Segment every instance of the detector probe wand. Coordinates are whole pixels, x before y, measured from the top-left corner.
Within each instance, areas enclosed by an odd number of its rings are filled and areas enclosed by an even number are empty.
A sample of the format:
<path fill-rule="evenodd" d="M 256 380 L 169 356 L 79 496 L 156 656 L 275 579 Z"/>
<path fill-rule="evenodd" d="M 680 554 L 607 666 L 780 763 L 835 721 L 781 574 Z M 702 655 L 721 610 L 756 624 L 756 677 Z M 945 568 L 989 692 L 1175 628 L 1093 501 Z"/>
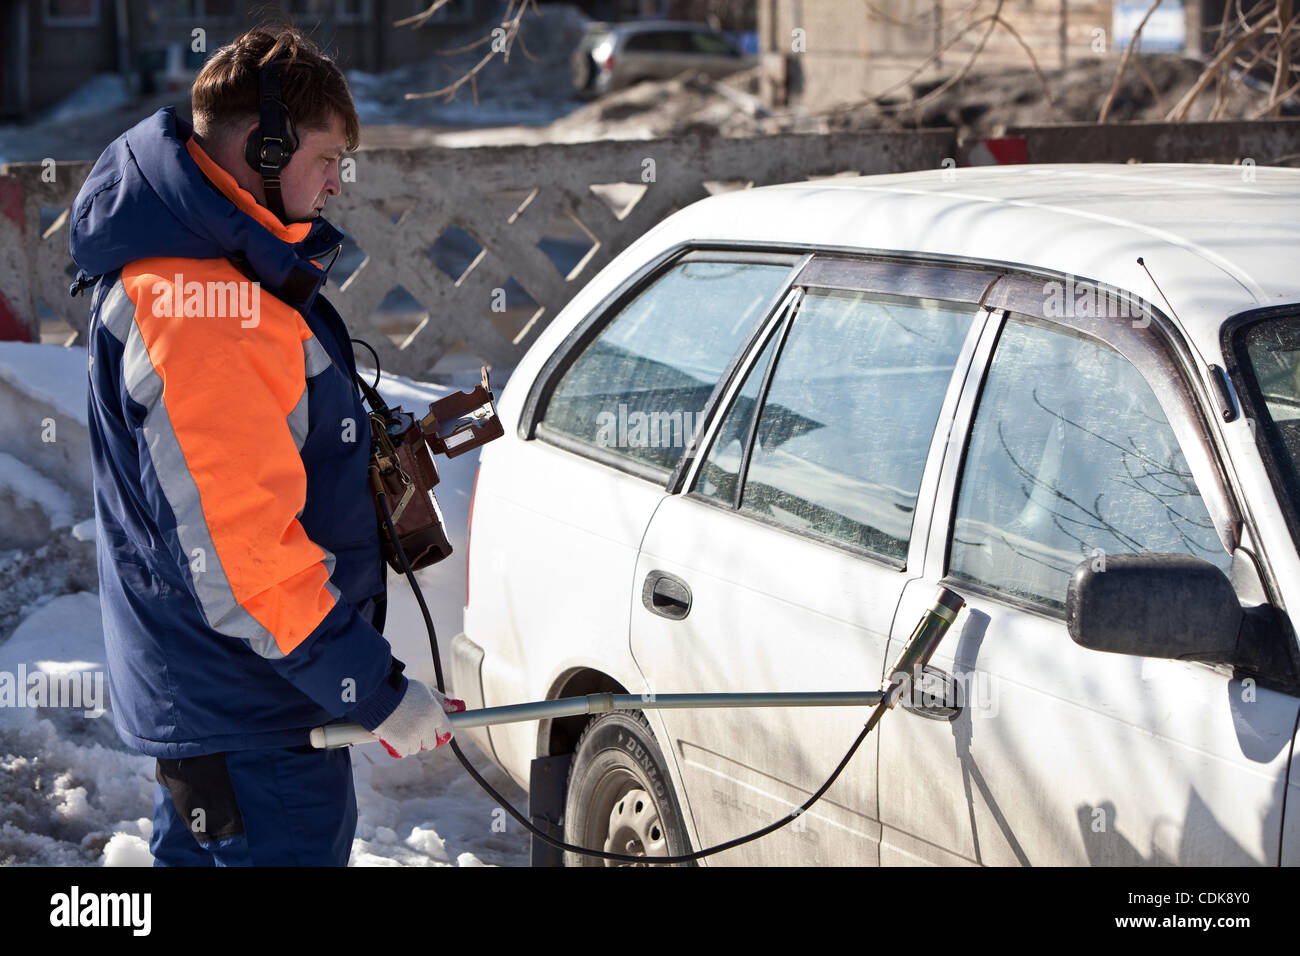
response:
<path fill-rule="evenodd" d="M 476 709 L 447 714 L 454 731 L 476 727 L 609 712 L 617 710 L 782 707 L 875 706 L 866 727 L 872 729 L 886 710 L 893 708 L 924 669 L 965 601 L 954 592 L 942 586 L 932 604 L 928 607 L 888 675 L 884 691 L 753 693 L 631 694 L 605 693 Z M 320 750 L 375 742 L 379 739 L 357 723 L 338 723 L 312 729 L 311 744 Z"/>

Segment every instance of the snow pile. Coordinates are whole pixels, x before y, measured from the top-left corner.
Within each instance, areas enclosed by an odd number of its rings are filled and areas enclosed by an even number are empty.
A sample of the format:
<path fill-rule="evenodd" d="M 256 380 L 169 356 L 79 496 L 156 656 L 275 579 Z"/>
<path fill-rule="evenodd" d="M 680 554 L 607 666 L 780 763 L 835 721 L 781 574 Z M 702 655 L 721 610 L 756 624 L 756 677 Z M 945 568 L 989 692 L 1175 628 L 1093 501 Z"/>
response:
<path fill-rule="evenodd" d="M 72 498 L 65 490 L 45 480 L 41 474 L 21 460 L 6 452 L 0 451 L 0 497 L 8 497 L 13 510 L 31 509 L 40 511 L 45 519 L 46 530 L 72 527 L 74 523 Z"/>
<path fill-rule="evenodd" d="M 0 641 L 41 601 L 57 595 L 97 588 L 93 545 L 84 534 L 73 534 L 73 526 L 93 516 L 85 426 L 87 415 L 87 351 L 81 347 L 67 348 L 19 342 L 0 342 Z"/>
<path fill-rule="evenodd" d="M 84 347 L 53 347 L 41 344 L 5 341 L 0 343 L 0 380 L 30 396 L 34 402 L 48 406 L 53 410 L 84 426 L 87 422 L 88 378 L 87 374 L 88 352 Z"/>
<path fill-rule="evenodd" d="M 359 810 L 357 833 L 350 860 L 350 865 L 528 865 L 528 841 L 522 827 L 495 804 L 463 770 L 448 746 L 413 759 L 393 760 L 380 747 L 364 746 L 351 751 Z M 461 741 L 463 751 L 488 782 L 521 810 L 527 809 L 527 796 L 502 772 L 466 741 Z"/>
<path fill-rule="evenodd" d="M 115 73 L 101 73 L 92 78 L 49 110 L 42 120 L 52 124 L 67 124 L 71 122 L 121 108 L 130 102 L 130 93 L 122 75 Z"/>
<path fill-rule="evenodd" d="M 27 501 L 53 528 L 41 547 L 0 549 L 0 865 L 152 865 L 149 851 L 155 760 L 127 751 L 113 728 L 94 564 L 93 523 L 83 520 L 81 496 L 7 450 L 21 447 L 19 432 L 46 414 L 85 423 L 85 349 L 0 343 L 0 386 L 13 402 L 27 403 L 20 414 L 0 417 L 0 494 Z M 359 816 L 352 865 L 525 865 L 528 857 L 528 835 L 466 776 L 448 748 L 396 761 L 376 745 L 352 750 Z M 438 462 L 442 480 L 437 491 L 457 555 L 419 573 L 446 658 L 449 641 L 461 629 L 466 523 L 478 453 Z M 433 667 L 421 615 L 402 578 L 389 575 L 390 611 L 385 631 L 411 675 L 432 681 Z M 468 389 L 478 382 L 477 368 L 452 363 L 442 368 L 442 385 L 385 376 L 379 387 L 387 400 L 414 411 L 456 389 Z M 478 769 L 518 808 L 526 808 L 527 796 L 467 741 L 461 744 Z M 85 465 L 89 447 L 78 447 L 74 453 Z"/>
<path fill-rule="evenodd" d="M 154 761 L 127 751 L 119 742 L 109 714 L 87 709 L 92 703 L 107 707 L 107 686 L 98 596 L 84 592 L 51 599 L 29 615 L 0 648 L 0 811 L 0 864 L 81 865 L 107 861 L 105 853 L 112 843 L 114 861 L 152 863 L 146 844 L 151 828 Z M 75 681 L 92 692 L 75 701 L 47 692 L 60 685 L 66 689 Z M 37 689 L 44 689 L 43 706 L 31 707 Z"/>

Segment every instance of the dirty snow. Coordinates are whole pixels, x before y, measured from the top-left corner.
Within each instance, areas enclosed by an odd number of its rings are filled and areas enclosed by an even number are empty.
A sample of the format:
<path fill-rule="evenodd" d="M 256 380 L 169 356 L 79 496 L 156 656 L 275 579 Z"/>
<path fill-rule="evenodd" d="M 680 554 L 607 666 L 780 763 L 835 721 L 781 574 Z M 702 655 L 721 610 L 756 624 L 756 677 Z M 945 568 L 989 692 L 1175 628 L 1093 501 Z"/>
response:
<path fill-rule="evenodd" d="M 54 529 L 73 526 L 74 522 L 74 508 L 71 496 L 60 487 L 45 480 L 42 475 L 30 466 L 8 453 L 0 451 L 0 496 L 9 495 L 19 504 L 41 509 L 47 518 L 50 528 Z"/>
<path fill-rule="evenodd" d="M 0 483 L 42 504 L 49 521 L 62 529 L 43 549 L 0 552 L 0 588 L 17 596 L 0 619 L 0 707 L 0 865 L 147 866 L 153 862 L 147 844 L 151 830 L 154 760 L 126 750 L 113 728 L 96 582 L 67 552 L 93 537 L 93 525 L 83 521 L 69 528 L 84 506 L 69 489 L 36 487 L 46 483 L 31 466 L 7 452 L 0 453 Z M 528 859 L 527 835 L 462 770 L 448 747 L 396 761 L 374 744 L 352 749 L 359 818 L 350 864 L 369 866 L 447 866 L 524 865 Z M 472 453 L 449 462 L 438 461 L 442 479 L 437 491 L 457 553 L 451 559 L 419 573 L 444 649 L 460 628 L 463 598 L 465 526 L 477 455 Z M 85 412 L 85 349 L 0 343 L 0 378 L 23 393 L 37 411 Z M 403 580 L 390 574 L 390 612 L 385 631 L 414 676 L 431 680 L 434 673 L 423 623 Z M 470 388 L 478 378 L 467 366 L 446 371 L 439 385 L 386 376 L 380 386 L 387 399 L 412 410 L 457 388 Z M 32 683 L 69 686 L 75 676 L 86 693 L 76 701 L 54 699 L 53 689 L 41 706 L 18 706 L 13 690 L 21 673 Z M 487 779 L 520 809 L 526 808 L 526 795 L 466 740 L 462 748 Z M 0 421 L 0 448 L 16 447 L 6 430 L 17 425 Z M 86 716 L 89 703 L 103 703 L 110 713 Z M 96 699 L 96 674 L 103 696 Z"/>

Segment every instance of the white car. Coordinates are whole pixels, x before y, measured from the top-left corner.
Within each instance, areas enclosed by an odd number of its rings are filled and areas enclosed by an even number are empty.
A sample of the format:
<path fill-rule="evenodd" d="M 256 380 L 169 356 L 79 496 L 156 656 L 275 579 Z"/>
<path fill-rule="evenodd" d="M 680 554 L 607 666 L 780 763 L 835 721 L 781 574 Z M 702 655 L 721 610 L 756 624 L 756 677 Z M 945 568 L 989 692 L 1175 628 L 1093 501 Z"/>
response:
<path fill-rule="evenodd" d="M 941 583 L 967 601 L 915 693 L 883 720 L 821 802 L 778 832 L 706 859 L 715 864 L 1291 864 L 1300 862 L 1299 768 L 1291 769 L 1300 705 L 1300 652 L 1288 610 L 1300 604 L 1300 170 L 1249 167 L 1072 165 L 962 169 L 794 183 L 711 196 L 669 217 L 615 259 L 551 323 L 516 369 L 498 405 L 507 436 L 484 449 L 472 510 L 465 631 L 453 641 L 453 688 L 472 708 L 585 694 L 876 690 Z M 863 708 L 646 710 L 503 725 L 470 736 L 530 794 L 534 812 L 576 845 L 653 856 L 703 849 L 757 829 L 797 808 L 830 775 L 868 716 Z"/>

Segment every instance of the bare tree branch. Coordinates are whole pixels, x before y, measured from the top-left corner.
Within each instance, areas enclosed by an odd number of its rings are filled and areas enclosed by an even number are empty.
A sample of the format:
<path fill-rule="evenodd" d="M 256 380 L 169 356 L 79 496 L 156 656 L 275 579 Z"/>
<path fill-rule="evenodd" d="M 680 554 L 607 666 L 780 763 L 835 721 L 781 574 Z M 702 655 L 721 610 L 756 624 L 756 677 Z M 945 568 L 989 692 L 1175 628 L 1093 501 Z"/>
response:
<path fill-rule="evenodd" d="M 1166 116 L 1168 122 L 1184 122 L 1191 107 L 1213 78 L 1216 72 L 1223 64 L 1232 60 L 1240 49 L 1251 40 L 1263 34 L 1276 18 L 1276 9 L 1245 31 L 1239 34 L 1226 44 L 1211 61 L 1194 84 Z"/>
<path fill-rule="evenodd" d="M 450 2 L 450 0 L 435 0 L 429 7 L 417 14 L 394 22 L 393 27 L 411 26 L 418 29 L 421 26 L 441 8 Z"/>
<path fill-rule="evenodd" d="M 508 62 L 512 46 L 519 33 L 520 23 L 525 12 L 530 9 L 539 16 L 542 16 L 535 0 L 510 0 L 502 20 L 489 36 L 460 50 L 472 49 L 487 41 L 491 41 L 491 50 L 469 70 L 452 83 L 437 90 L 419 93 L 406 93 L 404 98 L 408 100 L 442 96 L 445 102 L 451 102 L 459 89 L 467 83 L 471 84 L 474 100 L 477 105 L 477 74 L 500 54 L 504 62 Z M 395 25 L 412 24 L 417 27 L 426 21 L 435 11 L 450 0 L 436 0 L 433 4 L 416 16 L 399 21 Z M 521 40 L 521 49 L 529 59 L 536 59 L 528 53 Z M 498 36 L 496 30 L 504 31 Z"/>

